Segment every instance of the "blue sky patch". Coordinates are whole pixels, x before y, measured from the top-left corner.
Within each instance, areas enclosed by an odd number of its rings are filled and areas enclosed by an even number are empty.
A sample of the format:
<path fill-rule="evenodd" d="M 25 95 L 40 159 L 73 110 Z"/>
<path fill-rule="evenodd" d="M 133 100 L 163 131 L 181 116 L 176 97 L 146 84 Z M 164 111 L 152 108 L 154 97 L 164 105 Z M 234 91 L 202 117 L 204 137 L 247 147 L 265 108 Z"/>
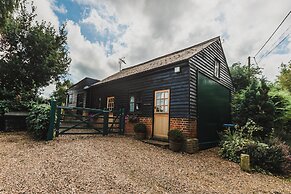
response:
<path fill-rule="evenodd" d="M 81 30 L 81 34 L 89 41 L 93 43 L 99 42 L 99 44 L 106 45 L 106 49 L 107 55 L 113 54 L 113 43 L 118 41 L 118 40 L 126 31 L 128 27 L 127 25 L 119 24 L 117 19 L 115 15 L 110 15 L 107 10 L 105 5 L 101 4 L 91 9 L 89 6 L 79 4 L 70 0 L 63 1 L 56 1 L 55 6 L 59 7 L 64 6 L 68 12 L 62 13 L 56 10 L 54 11 L 59 19 L 60 23 L 64 23 L 69 20 L 70 20 L 79 25 Z M 116 26 L 117 31 L 115 32 L 109 31 L 111 30 L 105 27 L 102 32 L 98 30 L 94 24 L 80 22 L 84 19 L 89 16 L 92 9 L 95 9 L 100 17 L 109 23 Z M 122 43 L 121 45 L 126 47 L 126 43 Z"/>
<path fill-rule="evenodd" d="M 275 54 L 287 54 L 289 53 L 289 49 L 288 47 L 289 41 L 287 37 L 273 52 Z"/>

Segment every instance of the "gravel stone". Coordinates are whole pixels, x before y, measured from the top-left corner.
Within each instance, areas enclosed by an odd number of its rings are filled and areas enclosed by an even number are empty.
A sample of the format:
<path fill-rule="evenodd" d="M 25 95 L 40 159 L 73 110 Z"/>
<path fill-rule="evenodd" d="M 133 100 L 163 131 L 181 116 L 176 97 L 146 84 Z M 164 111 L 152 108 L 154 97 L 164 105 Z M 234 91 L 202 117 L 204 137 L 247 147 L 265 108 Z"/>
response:
<path fill-rule="evenodd" d="M 291 182 L 286 180 L 271 176 L 257 173 L 249 173 L 241 171 L 239 165 L 222 159 L 218 155 L 218 148 L 204 150 L 192 155 L 174 152 L 141 142 L 129 137 L 110 135 L 106 137 L 97 135 L 75 136 L 62 136 L 53 141 L 47 142 L 38 142 L 34 141 L 22 131 L 17 133 L 0 133 L 0 193 L 99 193 L 233 193 L 291 193 Z"/>

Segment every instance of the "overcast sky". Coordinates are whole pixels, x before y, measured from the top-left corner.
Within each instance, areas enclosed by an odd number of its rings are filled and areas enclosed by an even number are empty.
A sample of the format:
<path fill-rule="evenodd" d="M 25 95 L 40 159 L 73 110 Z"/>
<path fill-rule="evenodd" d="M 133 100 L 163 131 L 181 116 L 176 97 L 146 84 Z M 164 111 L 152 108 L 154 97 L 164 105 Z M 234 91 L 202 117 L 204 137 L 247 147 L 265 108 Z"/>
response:
<path fill-rule="evenodd" d="M 107 0 L 34 0 L 37 7 L 37 19 L 49 21 L 56 27 L 65 22 L 67 23 L 69 53 L 72 59 L 69 72 L 69 78 L 75 83 L 85 77 L 90 77 L 98 79 L 102 79 L 119 70 L 118 58 L 124 57 L 127 64 L 123 66 L 125 68 L 192 45 L 217 36 L 221 36 L 226 57 L 229 65 L 238 62 L 245 64 L 248 56 L 254 56 L 291 9 L 291 0 L 246 0 L 242 1 L 232 0 L 206 0 L 202 1 L 193 0 Z M 260 58 L 271 50 L 285 37 L 291 32 L 291 14 L 275 35 L 262 51 L 256 58 L 265 75 L 271 81 L 275 80 L 281 62 L 288 63 L 291 59 L 291 34 L 275 49 L 267 57 Z M 53 86 L 46 88 L 45 95 L 52 91 Z"/>

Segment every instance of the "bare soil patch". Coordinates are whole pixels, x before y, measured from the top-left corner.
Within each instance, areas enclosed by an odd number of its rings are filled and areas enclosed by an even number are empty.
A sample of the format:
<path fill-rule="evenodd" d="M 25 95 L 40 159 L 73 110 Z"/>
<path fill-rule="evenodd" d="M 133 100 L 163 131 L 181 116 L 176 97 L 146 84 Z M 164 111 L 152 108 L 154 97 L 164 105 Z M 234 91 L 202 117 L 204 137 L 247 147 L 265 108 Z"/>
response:
<path fill-rule="evenodd" d="M 257 173 L 251 174 L 241 171 L 237 164 L 223 160 L 217 155 L 217 149 L 209 149 L 192 155 L 177 153 L 140 142 L 128 137 L 116 136 L 103 137 L 98 135 L 86 136 L 64 136 L 50 142 L 36 142 L 32 140 L 24 133 L 0 133 L 0 193 L 291 193 L 291 182 L 278 178 Z"/>

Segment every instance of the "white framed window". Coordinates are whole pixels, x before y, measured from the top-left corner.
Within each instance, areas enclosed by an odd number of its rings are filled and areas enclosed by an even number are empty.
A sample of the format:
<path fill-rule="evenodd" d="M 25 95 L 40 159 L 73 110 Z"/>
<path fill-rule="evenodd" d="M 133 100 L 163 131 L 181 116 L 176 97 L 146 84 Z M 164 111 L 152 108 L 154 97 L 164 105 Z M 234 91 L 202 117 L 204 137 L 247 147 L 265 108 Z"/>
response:
<path fill-rule="evenodd" d="M 130 96 L 130 104 L 129 102 L 130 106 L 130 112 L 134 112 L 135 110 L 135 97 L 134 96 Z"/>
<path fill-rule="evenodd" d="M 215 60 L 214 63 L 214 76 L 218 78 L 219 78 L 220 72 L 220 62 L 217 60 Z"/>
<path fill-rule="evenodd" d="M 110 112 L 111 111 L 114 109 L 114 104 L 115 98 L 113 97 L 107 97 L 107 108 Z"/>
<path fill-rule="evenodd" d="M 73 94 L 69 94 L 68 97 L 68 104 L 72 104 L 73 102 Z"/>
<path fill-rule="evenodd" d="M 155 113 L 168 113 L 169 111 L 169 101 L 170 99 L 169 94 L 169 90 L 165 90 L 161 91 L 156 91 L 155 94 Z"/>

